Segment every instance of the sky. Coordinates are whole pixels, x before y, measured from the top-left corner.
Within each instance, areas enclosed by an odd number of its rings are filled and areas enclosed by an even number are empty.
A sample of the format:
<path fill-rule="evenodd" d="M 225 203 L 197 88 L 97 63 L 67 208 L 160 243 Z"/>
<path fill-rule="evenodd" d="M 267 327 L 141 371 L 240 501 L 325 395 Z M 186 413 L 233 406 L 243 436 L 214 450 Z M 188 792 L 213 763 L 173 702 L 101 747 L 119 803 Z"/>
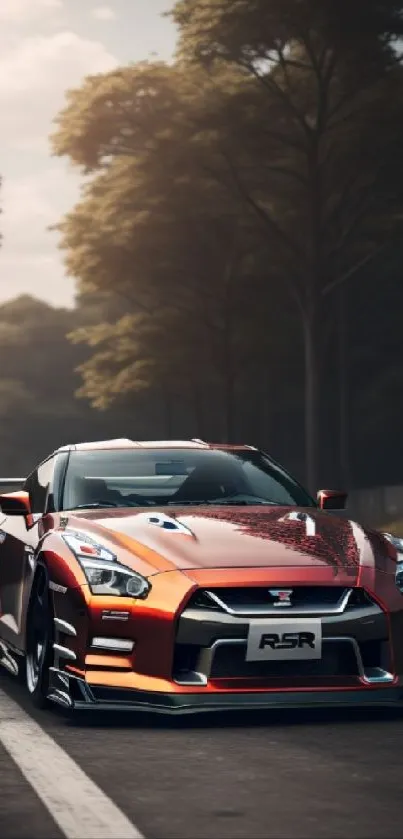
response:
<path fill-rule="evenodd" d="M 58 248 L 58 234 L 47 229 L 73 207 L 79 195 L 80 175 L 65 161 L 52 157 L 48 140 L 54 118 L 65 104 L 65 90 L 78 87 L 86 75 L 108 71 L 116 66 L 153 57 L 170 60 L 175 47 L 175 30 L 171 21 L 160 15 L 174 4 L 167 0 L 72 0 L 0 0 L 0 109 L 3 115 L 0 137 L 0 173 L 2 177 L 0 229 L 3 239 L 0 255 L 0 303 L 23 294 L 31 294 L 57 306 L 71 306 L 74 302 L 74 281 L 64 273 L 63 254 Z"/>

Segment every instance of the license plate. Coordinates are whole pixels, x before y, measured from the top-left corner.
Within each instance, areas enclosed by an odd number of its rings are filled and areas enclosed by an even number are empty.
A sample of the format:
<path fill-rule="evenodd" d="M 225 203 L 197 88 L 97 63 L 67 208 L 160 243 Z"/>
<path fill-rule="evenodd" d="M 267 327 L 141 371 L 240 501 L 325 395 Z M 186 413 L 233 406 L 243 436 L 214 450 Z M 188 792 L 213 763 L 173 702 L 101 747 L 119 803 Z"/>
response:
<path fill-rule="evenodd" d="M 318 660 L 322 655 L 322 628 L 320 620 L 295 619 L 291 621 L 285 620 L 270 620 L 258 622 L 251 621 L 249 630 L 246 657 L 247 661 Z"/>

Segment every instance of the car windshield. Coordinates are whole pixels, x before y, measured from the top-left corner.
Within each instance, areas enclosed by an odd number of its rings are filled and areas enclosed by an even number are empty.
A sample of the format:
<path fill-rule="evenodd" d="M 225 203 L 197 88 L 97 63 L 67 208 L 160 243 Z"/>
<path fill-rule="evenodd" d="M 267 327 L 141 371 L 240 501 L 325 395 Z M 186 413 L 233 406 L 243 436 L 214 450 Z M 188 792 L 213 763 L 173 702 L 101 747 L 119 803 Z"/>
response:
<path fill-rule="evenodd" d="M 280 467 L 263 453 L 248 449 L 224 451 L 216 449 L 143 449 L 80 451 L 71 453 L 64 486 L 62 509 L 67 510 L 89 507 L 129 507 L 219 504 L 229 504 L 250 506 L 261 504 L 312 507 L 315 503 L 299 484 Z"/>

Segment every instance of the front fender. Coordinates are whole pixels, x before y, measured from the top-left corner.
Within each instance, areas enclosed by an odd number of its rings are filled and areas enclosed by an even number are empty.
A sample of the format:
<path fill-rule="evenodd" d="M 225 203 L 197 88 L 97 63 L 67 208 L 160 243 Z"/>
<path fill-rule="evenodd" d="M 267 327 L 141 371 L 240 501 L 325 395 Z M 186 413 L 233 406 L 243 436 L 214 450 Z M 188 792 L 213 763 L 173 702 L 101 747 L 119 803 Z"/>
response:
<path fill-rule="evenodd" d="M 63 540 L 57 532 L 51 531 L 42 538 L 38 546 L 36 554 L 32 553 L 33 571 L 24 594 L 24 604 L 21 630 L 23 642 L 23 650 L 26 650 L 26 639 L 29 609 L 33 586 L 39 567 L 42 566 L 46 571 L 48 576 L 51 599 L 54 615 L 70 623 L 74 615 L 74 624 L 77 624 L 77 615 L 80 622 L 85 622 L 90 594 L 85 576 L 79 563 Z"/>
<path fill-rule="evenodd" d="M 41 556 L 41 561 L 47 569 L 52 590 L 57 590 L 57 588 L 74 589 L 78 589 L 86 586 L 87 581 L 84 573 L 78 561 L 57 531 L 52 531 L 43 537 L 38 547 L 38 560 Z"/>

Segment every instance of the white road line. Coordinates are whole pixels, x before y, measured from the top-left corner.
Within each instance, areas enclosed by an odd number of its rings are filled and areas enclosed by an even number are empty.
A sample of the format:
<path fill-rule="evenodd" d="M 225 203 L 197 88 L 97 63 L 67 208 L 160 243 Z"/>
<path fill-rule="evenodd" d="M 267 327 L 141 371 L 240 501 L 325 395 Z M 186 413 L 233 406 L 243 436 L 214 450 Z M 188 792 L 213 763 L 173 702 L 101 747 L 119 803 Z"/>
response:
<path fill-rule="evenodd" d="M 47 809 L 67 839 L 131 839 L 143 839 L 142 835 L 121 811 L 44 730 L 0 689 L 0 741 Z M 78 729 L 76 737 L 81 737 Z"/>

